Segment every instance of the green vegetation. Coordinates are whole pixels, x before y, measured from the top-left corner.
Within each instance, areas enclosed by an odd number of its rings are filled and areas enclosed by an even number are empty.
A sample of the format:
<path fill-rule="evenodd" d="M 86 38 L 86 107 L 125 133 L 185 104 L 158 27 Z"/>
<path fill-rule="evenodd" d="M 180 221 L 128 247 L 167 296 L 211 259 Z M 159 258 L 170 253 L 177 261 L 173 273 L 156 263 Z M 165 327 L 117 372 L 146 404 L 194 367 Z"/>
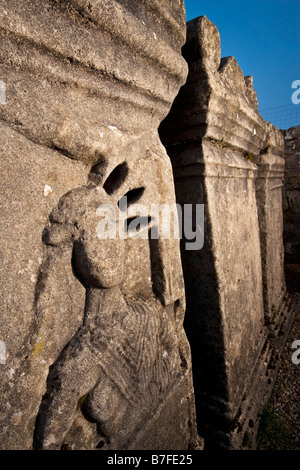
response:
<path fill-rule="evenodd" d="M 77 405 L 77 410 L 81 409 L 83 405 L 84 402 L 88 396 L 88 392 L 87 394 L 80 398 Z"/>
<path fill-rule="evenodd" d="M 244 155 L 245 159 L 251 161 L 254 156 L 254 155 L 249 153 L 245 153 Z"/>
<path fill-rule="evenodd" d="M 258 450 L 290 450 L 290 434 L 285 424 L 282 419 L 278 416 L 270 403 L 267 403 L 264 408 L 262 414 L 260 418 L 259 428 L 258 432 L 257 439 Z"/>

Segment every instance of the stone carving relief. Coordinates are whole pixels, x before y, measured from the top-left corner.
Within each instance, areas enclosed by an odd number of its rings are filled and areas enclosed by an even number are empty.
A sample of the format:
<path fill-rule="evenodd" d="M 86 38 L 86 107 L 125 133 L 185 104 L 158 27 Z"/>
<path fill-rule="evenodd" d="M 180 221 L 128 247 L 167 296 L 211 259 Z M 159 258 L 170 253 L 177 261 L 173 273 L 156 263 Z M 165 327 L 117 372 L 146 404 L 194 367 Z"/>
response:
<path fill-rule="evenodd" d="M 99 240 L 96 229 L 99 218 L 97 208 L 102 205 L 116 206 L 116 213 L 120 212 L 122 180 L 127 178 L 128 167 L 125 162 L 114 169 L 103 185 L 95 183 L 100 177 L 92 170 L 89 185 L 72 190 L 63 196 L 49 218 L 49 223 L 43 234 L 44 243 L 54 250 L 64 249 L 68 251 L 74 274 L 86 290 L 84 316 L 82 324 L 51 367 L 47 382 L 47 389 L 40 408 L 35 434 L 35 448 L 60 449 L 66 434 L 71 427 L 80 399 L 84 414 L 98 426 L 98 433 L 103 439 L 103 445 L 123 448 L 131 436 L 149 415 L 174 382 L 180 368 L 180 356 L 176 339 L 177 335 L 167 318 L 162 313 L 154 299 L 149 302 L 127 298 L 123 294 L 121 288 L 125 274 L 125 238 Z M 137 188 L 127 194 L 127 204 L 143 194 L 145 188 Z M 127 220 L 123 230 L 127 230 Z"/>
<path fill-rule="evenodd" d="M 132 237 L 132 227 L 139 214 L 143 234 L 156 227 L 158 222 L 150 212 L 151 204 L 175 204 L 175 195 L 171 163 L 158 136 L 158 126 L 167 114 L 175 97 L 187 77 L 187 65 L 180 53 L 185 40 L 185 10 L 183 1 L 73 0 L 34 0 L 30 1 L 4 0 L 0 9 L 1 60 L 0 79 L 5 85 L 5 103 L 0 105 L 0 139 L 3 152 L 1 163 L 3 208 L 0 221 L 5 228 L 1 273 L 5 279 L 1 291 L 0 339 L 6 346 L 5 364 L 1 365 L 0 422 L 2 448 L 7 449 L 29 449 L 33 448 L 108 449 L 185 449 L 197 440 L 193 396 L 190 350 L 183 328 L 185 305 L 179 241 Z M 108 203 L 124 221 L 124 231 L 129 237 L 102 240 L 97 235 L 97 227 L 101 221 L 98 206 Z M 147 215 L 138 213 L 139 203 L 147 207 Z M 123 205 L 126 194 L 129 210 L 126 217 Z"/>

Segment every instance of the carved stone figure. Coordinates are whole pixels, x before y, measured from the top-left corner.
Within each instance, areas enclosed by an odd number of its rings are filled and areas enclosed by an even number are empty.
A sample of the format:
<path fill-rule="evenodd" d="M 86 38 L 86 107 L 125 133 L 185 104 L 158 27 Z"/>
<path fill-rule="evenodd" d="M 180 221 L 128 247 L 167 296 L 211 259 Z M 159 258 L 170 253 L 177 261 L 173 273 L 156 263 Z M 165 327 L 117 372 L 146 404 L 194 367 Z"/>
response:
<path fill-rule="evenodd" d="M 189 345 L 183 327 L 185 296 L 178 240 L 147 239 L 99 240 L 96 229 L 101 217 L 96 212 L 100 204 L 109 203 L 118 210 L 118 201 L 126 194 L 131 204 L 139 201 L 148 207 L 152 204 L 175 204 L 175 195 L 171 163 L 158 136 L 158 126 L 168 113 L 175 97 L 187 77 L 187 65 L 180 53 L 186 33 L 184 1 L 143 0 L 135 2 L 126 0 L 2 0 L 0 8 L 0 79 L 5 90 L 5 99 L 0 100 L 1 185 L 0 189 L 2 238 L 0 339 L 5 354 L 0 369 L 0 440 L 2 449 L 31 449 L 34 435 L 34 447 L 82 449 L 109 448 L 152 449 L 186 449 L 197 441 Z M 144 231 L 153 226 L 154 221 L 145 219 Z"/>
<path fill-rule="evenodd" d="M 125 298 L 120 288 L 124 278 L 125 259 L 124 238 L 100 240 L 96 230 L 99 219 L 97 208 L 102 205 L 112 205 L 113 200 L 100 185 L 91 183 L 87 186 L 72 190 L 61 199 L 58 205 L 51 213 L 50 222 L 44 233 L 44 241 L 49 245 L 60 247 L 66 246 L 71 253 L 74 273 L 86 290 L 85 309 L 83 323 L 52 366 L 48 379 L 48 387 L 41 406 L 35 434 L 35 447 L 47 449 L 61 449 L 65 436 L 72 424 L 80 399 L 84 398 L 84 414 L 98 425 L 99 433 L 105 440 L 102 444 L 117 449 L 124 448 L 143 421 L 149 417 L 176 379 L 176 375 L 180 369 L 180 357 L 176 336 L 165 316 L 161 315 L 153 301 L 148 303 Z"/>

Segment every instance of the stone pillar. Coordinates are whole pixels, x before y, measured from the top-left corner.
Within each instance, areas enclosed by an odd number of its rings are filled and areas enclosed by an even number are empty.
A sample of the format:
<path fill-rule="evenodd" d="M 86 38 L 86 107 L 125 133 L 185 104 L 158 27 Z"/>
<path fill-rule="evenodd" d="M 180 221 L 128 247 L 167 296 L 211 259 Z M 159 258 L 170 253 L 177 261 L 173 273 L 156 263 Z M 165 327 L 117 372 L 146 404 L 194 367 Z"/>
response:
<path fill-rule="evenodd" d="M 0 3 L 1 65 L 0 135 L 2 148 L 1 167 L 1 311 L 0 322 L 1 358 L 1 448 L 6 449 L 46 448 L 51 449 L 184 449 L 197 447 L 190 352 L 183 328 L 185 305 L 179 246 L 178 240 L 149 239 L 147 232 L 159 223 L 151 214 L 152 204 L 174 204 L 175 199 L 171 164 L 158 135 L 158 126 L 170 109 L 173 100 L 186 78 L 187 68 L 180 52 L 185 39 L 185 11 L 183 1 L 72 0 L 66 1 L 35 0 L 27 1 L 9 0 Z M 104 204 L 122 224 L 114 237 L 99 236 Z M 134 236 L 132 224 L 139 217 L 141 231 L 148 236 Z M 127 213 L 123 197 L 127 197 Z"/>
<path fill-rule="evenodd" d="M 300 126 L 297 126 L 281 132 L 283 132 L 285 144 L 285 155 L 286 169 L 283 196 L 284 235 L 285 260 L 287 265 L 300 265 L 300 175 Z"/>
<path fill-rule="evenodd" d="M 160 134 L 173 164 L 177 201 L 181 204 L 204 204 L 204 246 L 196 251 L 185 249 L 185 239 L 182 244 L 182 256 L 187 300 L 186 331 L 191 344 L 199 430 L 205 438 L 206 448 L 234 449 L 253 445 L 258 413 L 262 408 L 273 382 L 277 350 L 269 340 L 270 306 L 278 309 L 284 293 L 282 246 L 281 179 L 283 174 L 282 141 L 279 131 L 263 121 L 257 110 L 258 104 L 251 77 L 244 77 L 234 57 L 221 58 L 219 33 L 213 24 L 204 16 L 188 22 L 187 41 L 182 52 L 189 65 L 189 76 L 174 103 L 170 113 L 160 128 Z M 280 335 L 273 324 L 272 336 Z"/>
<path fill-rule="evenodd" d="M 260 236 L 261 244 L 265 316 L 268 323 L 275 324 L 281 309 L 283 299 L 285 295 L 284 262 L 283 235 L 282 189 L 284 176 L 285 162 L 283 156 L 284 146 L 281 132 L 269 123 L 264 123 L 268 134 L 263 148 L 258 156 L 253 156 L 253 162 L 257 164 L 258 169 L 258 173 L 256 181 L 256 190 L 259 219 Z"/>

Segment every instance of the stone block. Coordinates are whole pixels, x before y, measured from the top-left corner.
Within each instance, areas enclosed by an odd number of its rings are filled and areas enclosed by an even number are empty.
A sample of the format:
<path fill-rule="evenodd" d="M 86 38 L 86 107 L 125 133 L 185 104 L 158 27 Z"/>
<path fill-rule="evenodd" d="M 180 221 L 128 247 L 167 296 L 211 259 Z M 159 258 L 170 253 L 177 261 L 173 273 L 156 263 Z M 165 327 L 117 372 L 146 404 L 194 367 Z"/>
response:
<path fill-rule="evenodd" d="M 187 251 L 182 242 L 182 258 L 187 300 L 185 326 L 191 346 L 199 432 L 204 436 L 206 448 L 233 449 L 242 448 L 249 433 L 255 443 L 255 424 L 274 380 L 274 362 L 279 353 L 280 333 L 283 323 L 291 321 L 291 315 L 286 314 L 283 265 L 281 192 L 284 169 L 283 142 L 280 132 L 269 123 L 265 123 L 258 112 L 258 104 L 252 77 L 245 77 L 234 57 L 221 58 L 220 37 L 216 26 L 204 16 L 187 22 L 187 41 L 182 52 L 189 65 L 188 79 L 175 100 L 170 113 L 160 126 L 160 134 L 173 164 L 177 201 L 181 204 L 205 204 L 204 247 L 196 251 Z"/>
<path fill-rule="evenodd" d="M 150 213 L 152 204 L 175 204 L 175 195 L 171 163 L 158 136 L 158 126 L 169 110 L 174 98 L 187 76 L 187 66 L 180 53 L 185 39 L 185 11 L 183 1 L 72 0 L 66 1 L 37 0 L 20 2 L 13 0 L 0 2 L 1 68 L 0 138 L 2 147 L 1 170 L 1 294 L 0 339 L 3 344 L 1 362 L 1 449 L 8 449 L 180 449 L 198 446 L 195 419 L 190 350 L 183 327 L 185 296 L 178 240 L 149 239 L 148 231 L 159 223 Z M 102 239 L 98 232 L 103 205 L 111 207 L 120 223 L 118 236 Z M 130 223 L 139 218 L 144 238 L 130 233 Z M 147 217 L 140 210 L 141 205 L 148 210 Z M 128 212 L 123 212 L 126 195 Z"/>
<path fill-rule="evenodd" d="M 284 138 L 285 148 L 284 156 L 286 165 L 283 194 L 283 207 L 284 229 L 284 244 L 286 264 L 291 265 L 300 264 L 300 178 L 300 125 L 281 132 Z"/>

